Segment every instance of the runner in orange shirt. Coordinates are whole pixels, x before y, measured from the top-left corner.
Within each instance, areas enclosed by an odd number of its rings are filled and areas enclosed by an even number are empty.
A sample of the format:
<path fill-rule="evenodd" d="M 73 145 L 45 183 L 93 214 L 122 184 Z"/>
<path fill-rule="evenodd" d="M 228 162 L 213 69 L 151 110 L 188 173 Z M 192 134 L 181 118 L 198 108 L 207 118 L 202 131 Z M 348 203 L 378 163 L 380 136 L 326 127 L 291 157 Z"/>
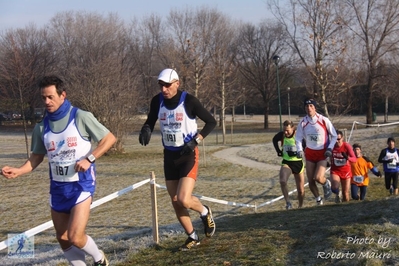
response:
<path fill-rule="evenodd" d="M 368 171 L 370 170 L 378 177 L 382 177 L 381 173 L 367 157 L 362 155 L 361 144 L 353 143 L 353 149 L 357 159 L 355 163 L 351 163 L 352 176 L 351 183 L 351 195 L 352 199 L 357 200 L 364 200 L 366 195 L 367 189 L 369 182 Z M 360 189 L 360 197 L 358 192 Z"/>

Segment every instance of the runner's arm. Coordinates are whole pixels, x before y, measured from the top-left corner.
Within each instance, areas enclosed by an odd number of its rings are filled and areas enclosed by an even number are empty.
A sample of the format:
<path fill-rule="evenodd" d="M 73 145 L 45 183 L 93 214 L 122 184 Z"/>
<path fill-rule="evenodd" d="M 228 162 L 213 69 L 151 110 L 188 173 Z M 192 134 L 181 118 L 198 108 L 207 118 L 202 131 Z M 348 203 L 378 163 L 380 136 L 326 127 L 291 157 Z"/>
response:
<path fill-rule="evenodd" d="M 4 176 L 9 179 L 15 178 L 19 176 L 23 175 L 32 171 L 43 161 L 45 154 L 39 154 L 31 153 L 30 157 L 29 158 L 21 167 L 17 168 L 7 166 L 3 167 L 1 172 L 3 176 Z"/>
<path fill-rule="evenodd" d="M 346 143 L 345 141 L 346 150 L 347 148 L 348 160 L 349 162 L 354 163 L 358 160 L 357 159 L 352 148 L 349 143 Z"/>
<path fill-rule="evenodd" d="M 323 119 L 324 120 L 327 131 L 327 135 L 328 134 L 330 138 L 330 142 L 327 148 L 331 148 L 329 149 L 333 150 L 335 145 L 337 141 L 337 135 L 336 131 L 334 127 L 329 119 L 323 116 L 322 120 Z"/>
<path fill-rule="evenodd" d="M 283 138 L 283 134 L 285 134 L 281 131 L 282 132 L 279 132 L 274 136 L 272 140 L 273 144 L 274 147 L 277 153 L 281 153 L 282 152 L 279 147 L 278 142 L 281 142 Z M 281 147 L 282 145 L 284 143 L 281 143 Z"/>
<path fill-rule="evenodd" d="M 385 161 L 384 159 L 386 155 L 386 149 L 383 149 L 380 154 L 378 160 L 379 163 L 386 163 L 386 159 Z"/>
<path fill-rule="evenodd" d="M 158 118 L 159 109 L 160 105 L 160 97 L 158 93 L 157 95 L 152 98 L 150 105 L 150 109 L 146 120 L 144 124 L 144 125 L 147 124 L 150 126 L 151 132 L 153 131 L 155 124 Z"/>
<path fill-rule="evenodd" d="M 205 124 L 204 126 L 198 134 L 199 134 L 202 139 L 206 137 L 215 127 L 216 125 L 216 121 L 214 117 L 212 115 L 200 102 L 197 98 L 189 94 L 188 94 L 186 98 L 186 111 L 189 117 L 192 118 L 199 117 Z"/>
<path fill-rule="evenodd" d="M 296 148 L 298 152 L 303 151 L 303 145 L 302 145 L 304 138 L 304 134 L 302 125 L 303 121 L 303 119 L 302 118 L 298 125 L 296 131 L 295 138 Z"/>

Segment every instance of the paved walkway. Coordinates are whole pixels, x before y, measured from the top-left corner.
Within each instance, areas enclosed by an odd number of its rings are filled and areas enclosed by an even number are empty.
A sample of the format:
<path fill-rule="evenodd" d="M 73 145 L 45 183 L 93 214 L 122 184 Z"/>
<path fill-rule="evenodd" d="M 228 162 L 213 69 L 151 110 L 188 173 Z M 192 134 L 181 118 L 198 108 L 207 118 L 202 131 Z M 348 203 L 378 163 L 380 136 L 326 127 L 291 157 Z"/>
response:
<path fill-rule="evenodd" d="M 272 164 L 268 164 L 261 162 L 259 162 L 239 156 L 238 154 L 241 150 L 250 148 L 253 146 L 260 146 L 257 144 L 253 144 L 255 145 L 247 145 L 236 147 L 228 148 L 214 153 L 213 156 L 217 157 L 217 158 L 225 160 L 231 163 L 236 164 L 242 165 L 248 167 L 255 168 L 266 171 L 274 170 L 278 170 L 280 169 L 280 165 Z M 273 148 L 273 155 L 271 156 L 276 156 Z"/>

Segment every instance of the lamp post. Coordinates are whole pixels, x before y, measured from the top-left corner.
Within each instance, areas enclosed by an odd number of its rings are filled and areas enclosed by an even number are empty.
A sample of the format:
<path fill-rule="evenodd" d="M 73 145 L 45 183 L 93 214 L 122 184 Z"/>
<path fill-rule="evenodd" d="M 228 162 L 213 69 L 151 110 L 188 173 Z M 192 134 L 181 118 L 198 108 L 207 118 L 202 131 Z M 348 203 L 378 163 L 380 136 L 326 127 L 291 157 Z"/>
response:
<path fill-rule="evenodd" d="M 280 130 L 281 132 L 282 130 L 282 124 L 281 107 L 281 100 L 280 93 L 279 78 L 278 65 L 280 58 L 278 55 L 274 55 L 276 56 L 273 56 L 273 60 L 276 66 L 276 70 L 277 84 L 278 95 L 279 111 Z"/>
<path fill-rule="evenodd" d="M 243 87 L 244 101 L 243 109 L 244 115 L 244 119 L 246 119 L 246 105 L 244 104 L 246 104 L 245 100 L 246 102 L 245 88 L 246 87 Z"/>
<path fill-rule="evenodd" d="M 290 114 L 290 87 L 287 87 L 288 95 L 287 93 L 288 97 L 288 113 L 289 119 L 291 119 Z"/>

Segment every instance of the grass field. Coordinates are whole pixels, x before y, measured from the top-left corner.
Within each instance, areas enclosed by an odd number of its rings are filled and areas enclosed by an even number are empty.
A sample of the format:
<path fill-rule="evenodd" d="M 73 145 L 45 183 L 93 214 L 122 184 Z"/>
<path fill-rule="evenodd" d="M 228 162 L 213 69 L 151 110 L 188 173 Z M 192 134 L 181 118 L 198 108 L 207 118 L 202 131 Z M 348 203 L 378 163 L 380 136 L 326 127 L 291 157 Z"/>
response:
<path fill-rule="evenodd" d="M 165 190 L 159 188 L 157 194 L 161 240 L 159 245 L 153 245 L 151 234 L 151 216 L 150 193 L 147 185 L 93 209 L 87 230 L 105 252 L 113 265 L 399 265 L 399 214 L 399 197 L 389 196 L 381 179 L 372 177 L 366 201 L 336 204 L 328 200 L 325 205 L 317 207 L 308 188 L 305 189 L 306 197 L 305 208 L 286 211 L 282 201 L 260 208 L 256 212 L 251 208 L 229 206 L 203 201 L 212 208 L 217 224 L 216 234 L 210 239 L 203 238 L 202 228 L 196 214 L 191 213 L 201 238 L 201 244 L 197 249 L 187 252 L 179 252 L 178 247 L 185 241 L 186 236 L 178 224 Z M 220 132 L 211 134 L 206 140 L 206 156 L 202 157 L 195 193 L 223 200 L 248 204 L 258 204 L 281 196 L 277 171 L 262 171 L 258 169 L 232 164 L 212 156 L 213 152 L 229 147 L 251 144 L 262 144 L 242 150 L 241 156 L 262 162 L 274 164 L 279 161 L 273 150 L 265 149 L 263 144 L 269 142 L 276 131 L 264 131 L 259 124 L 248 123 L 235 126 L 233 135 L 227 135 L 227 145 L 222 145 Z M 45 162 L 31 174 L 14 180 L 0 179 L 0 241 L 6 240 L 9 233 L 19 233 L 50 220 L 48 201 L 48 180 L 47 167 Z M 154 133 L 149 146 L 143 147 L 137 143 L 137 135 L 130 136 L 125 143 L 127 154 L 106 156 L 98 160 L 98 187 L 95 200 L 150 177 L 150 172 L 155 171 L 157 183 L 163 186 L 162 155 L 159 136 Z M 0 265 L 67 265 L 56 242 L 53 229 L 49 229 L 35 236 L 35 260 L 25 261 L 6 258 L 7 249 L 0 251 Z M 23 134 L 0 133 L 0 165 L 21 165 L 26 158 Z M 388 135 L 396 136 L 397 128 L 391 128 L 386 130 L 374 129 L 355 134 L 353 141 L 363 143 L 363 149 L 375 163 Z M 292 176 L 288 187 L 294 189 Z"/>

